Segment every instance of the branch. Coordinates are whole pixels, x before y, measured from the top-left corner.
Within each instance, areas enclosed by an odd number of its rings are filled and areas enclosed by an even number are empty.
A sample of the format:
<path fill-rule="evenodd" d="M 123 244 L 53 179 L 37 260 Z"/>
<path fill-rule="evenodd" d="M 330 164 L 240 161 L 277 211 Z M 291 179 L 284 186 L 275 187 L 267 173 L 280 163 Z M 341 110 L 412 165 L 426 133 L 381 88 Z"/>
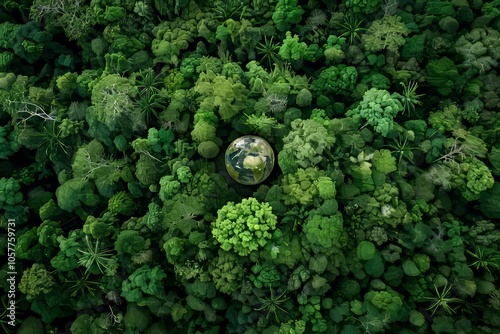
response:
<path fill-rule="evenodd" d="M 18 125 L 22 123 L 26 126 L 26 122 L 30 119 L 34 117 L 38 117 L 45 121 L 55 121 L 57 116 L 50 115 L 46 113 L 42 107 L 34 103 L 29 102 L 13 101 L 8 100 L 8 105 L 15 104 L 19 104 L 22 106 L 17 110 L 17 114 L 24 113 L 30 115 L 26 118 L 20 117 L 22 119 L 16 124 Z M 34 107 L 36 110 L 30 110 L 29 106 L 30 107 Z"/>
<path fill-rule="evenodd" d="M 435 160 L 434 159 L 434 163 L 441 160 L 448 161 L 453 160 L 458 156 L 463 156 L 464 154 L 464 145 L 463 145 L 456 140 L 455 140 L 453 145 L 448 153 L 441 157 Z"/>

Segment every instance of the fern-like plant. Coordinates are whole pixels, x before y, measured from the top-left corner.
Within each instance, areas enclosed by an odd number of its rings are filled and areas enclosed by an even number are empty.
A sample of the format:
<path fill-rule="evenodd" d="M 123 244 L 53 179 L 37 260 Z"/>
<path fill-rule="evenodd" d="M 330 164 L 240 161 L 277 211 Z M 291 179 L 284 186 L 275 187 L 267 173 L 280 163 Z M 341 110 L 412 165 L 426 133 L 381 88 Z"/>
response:
<path fill-rule="evenodd" d="M 490 267 L 495 269 L 500 270 L 500 254 L 491 250 L 486 251 L 482 248 L 477 245 L 474 253 L 468 250 L 467 249 L 467 253 L 473 257 L 473 262 L 470 263 L 469 266 L 474 267 L 477 271 L 480 267 L 486 270 L 492 275 Z"/>
<path fill-rule="evenodd" d="M 403 91 L 400 99 L 403 106 L 403 113 L 404 115 L 407 111 L 409 115 L 415 111 L 415 105 L 422 105 L 422 102 L 418 99 L 426 94 L 416 94 L 416 90 L 418 87 L 418 83 L 414 81 L 409 81 L 408 85 L 402 82 L 400 83 L 403 87 Z"/>
<path fill-rule="evenodd" d="M 403 140 L 401 135 L 400 133 L 398 139 L 394 139 L 394 145 L 386 145 L 394 150 L 391 151 L 392 155 L 393 154 L 397 157 L 398 161 L 398 166 L 401 162 L 402 158 L 405 158 L 409 160 L 409 161 L 413 161 L 414 157 L 413 150 L 418 149 L 418 147 L 414 146 L 410 146 L 408 140 L 408 136 L 406 135 Z"/>
<path fill-rule="evenodd" d="M 90 272 L 91 268 L 95 264 L 100 272 L 107 275 L 113 275 L 116 271 L 118 265 L 117 264 L 116 260 L 112 258 L 111 250 L 104 250 L 100 245 L 99 240 L 96 240 L 95 245 L 91 242 L 88 235 L 86 235 L 84 241 L 85 239 L 86 250 L 79 250 L 83 255 L 79 258 L 78 264 L 86 267 L 86 273 Z"/>
<path fill-rule="evenodd" d="M 158 112 L 166 107 L 162 100 L 161 91 L 161 86 L 163 82 L 161 74 L 157 75 L 151 68 L 140 72 L 137 78 L 137 86 L 139 89 L 138 99 L 135 101 L 145 119 L 148 125 L 151 121 L 153 115 L 158 120 Z"/>
<path fill-rule="evenodd" d="M 367 29 L 361 26 L 364 20 L 365 19 L 359 19 L 353 14 L 349 13 L 344 16 L 344 22 L 339 24 L 342 28 L 341 33 L 338 37 L 345 37 L 347 42 L 348 46 L 353 45 L 360 41 L 362 32 Z"/>
<path fill-rule="evenodd" d="M 90 273 L 87 272 L 82 275 L 78 276 L 75 280 L 68 280 L 65 282 L 71 284 L 69 287 L 68 292 L 70 292 L 70 297 L 73 297 L 91 295 L 95 296 L 97 291 L 99 287 L 99 282 L 90 280 Z"/>
<path fill-rule="evenodd" d="M 269 39 L 264 35 L 264 43 L 258 43 L 255 48 L 258 53 L 262 55 L 261 60 L 261 64 L 263 62 L 267 62 L 268 68 L 271 69 L 273 64 L 281 62 L 278 53 L 280 49 L 280 45 L 277 43 L 273 43 L 273 36 Z"/>
<path fill-rule="evenodd" d="M 272 289 L 270 289 L 270 296 L 262 298 L 257 296 L 261 303 L 261 307 L 254 309 L 257 311 L 266 311 L 266 319 L 268 319 L 270 314 L 273 314 L 277 323 L 281 322 L 280 321 L 278 315 L 278 310 L 285 313 L 289 313 L 280 306 L 290 298 L 288 297 L 284 297 L 286 291 L 285 291 L 279 295 L 275 295 Z"/>
<path fill-rule="evenodd" d="M 244 14 L 246 7 L 242 1 L 236 0 L 220 0 L 216 1 L 214 11 L 213 9 L 215 15 L 214 18 L 224 21 L 229 19 L 240 20 Z"/>
<path fill-rule="evenodd" d="M 446 313 L 450 315 L 456 312 L 456 308 L 453 307 L 449 304 L 453 303 L 457 303 L 461 301 L 461 299 L 453 297 L 450 297 L 450 293 L 453 285 L 448 285 L 447 282 L 440 292 L 434 284 L 435 296 L 429 297 L 425 297 L 423 298 L 432 302 L 430 307 L 426 310 L 432 311 L 431 315 L 434 315 L 437 310 L 441 308 Z"/>

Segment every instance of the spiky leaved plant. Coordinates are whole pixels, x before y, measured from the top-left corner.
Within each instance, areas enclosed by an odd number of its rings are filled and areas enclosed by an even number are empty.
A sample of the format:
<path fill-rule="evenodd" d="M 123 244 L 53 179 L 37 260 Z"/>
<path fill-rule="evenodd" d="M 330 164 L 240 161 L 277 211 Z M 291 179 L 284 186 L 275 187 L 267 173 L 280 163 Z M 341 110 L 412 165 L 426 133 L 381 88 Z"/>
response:
<path fill-rule="evenodd" d="M 140 72 L 136 79 L 137 85 L 139 92 L 136 103 L 145 119 L 147 124 L 150 124 L 153 115 L 157 120 L 159 117 L 159 111 L 165 108 L 161 94 L 161 87 L 163 84 L 162 74 L 161 73 L 157 75 L 151 68 Z"/>
<path fill-rule="evenodd" d="M 268 68 L 271 69 L 274 64 L 279 63 L 280 59 L 278 54 L 280 47 L 279 43 L 273 43 L 273 36 L 269 39 L 264 35 L 264 43 L 258 43 L 255 48 L 258 53 L 262 55 L 261 60 L 261 65 L 263 62 L 267 62 Z"/>
<path fill-rule="evenodd" d="M 344 21 L 340 25 L 342 28 L 341 33 L 338 37 L 345 37 L 347 42 L 348 47 L 355 44 L 361 40 L 361 33 L 367 29 L 361 26 L 364 20 L 365 19 L 360 19 L 354 14 L 350 13 L 345 15 L 344 16 Z"/>
<path fill-rule="evenodd" d="M 115 273 L 118 266 L 116 260 L 112 257 L 111 250 L 102 249 L 101 245 L 97 239 L 94 245 L 90 240 L 88 235 L 86 235 L 84 241 L 85 239 L 86 250 L 77 250 L 83 254 L 79 259 L 78 264 L 86 267 L 86 273 L 90 271 L 92 266 L 95 264 L 101 273 L 111 276 Z"/>
<path fill-rule="evenodd" d="M 418 99 L 426 94 L 416 94 L 416 90 L 418 87 L 418 83 L 414 81 L 411 81 L 407 84 L 403 82 L 399 83 L 403 86 L 403 91 L 400 99 L 403 107 L 403 113 L 404 115 L 407 111 L 409 115 L 415 111 L 415 105 L 422 105 L 422 102 Z"/>
<path fill-rule="evenodd" d="M 449 304 L 456 303 L 462 301 L 458 298 L 450 297 L 450 293 L 453 286 L 446 283 L 440 292 L 435 284 L 434 286 L 435 296 L 429 297 L 424 297 L 424 299 L 432 302 L 431 306 L 426 310 L 432 311 L 431 315 L 434 315 L 436 311 L 440 308 L 450 315 L 456 312 L 456 308 L 453 307 Z"/>
<path fill-rule="evenodd" d="M 269 297 L 261 297 L 257 296 L 262 305 L 258 308 L 255 308 L 256 311 L 266 311 L 266 319 L 268 319 L 270 314 L 273 314 L 277 323 L 281 322 L 280 321 L 277 312 L 280 311 L 285 313 L 289 313 L 280 306 L 290 298 L 288 297 L 284 297 L 286 291 L 284 291 L 279 295 L 275 295 L 274 291 L 270 287 L 270 293 Z"/>

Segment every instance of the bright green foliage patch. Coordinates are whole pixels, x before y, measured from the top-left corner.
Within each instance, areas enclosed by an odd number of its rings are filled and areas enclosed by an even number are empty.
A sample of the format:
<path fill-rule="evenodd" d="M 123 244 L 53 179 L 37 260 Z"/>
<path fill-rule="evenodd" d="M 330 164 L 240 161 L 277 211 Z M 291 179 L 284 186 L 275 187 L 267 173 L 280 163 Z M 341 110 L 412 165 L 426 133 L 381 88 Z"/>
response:
<path fill-rule="evenodd" d="M 227 204 L 217 212 L 217 219 L 213 226 L 212 233 L 215 239 L 221 244 L 221 248 L 227 251 L 234 250 L 238 255 L 243 256 L 248 255 L 250 252 L 255 251 L 264 246 L 271 237 L 271 232 L 276 228 L 277 218 L 272 212 L 268 203 L 260 203 L 253 197 L 248 199 L 243 199 L 241 203 L 234 204 L 232 201 Z"/>

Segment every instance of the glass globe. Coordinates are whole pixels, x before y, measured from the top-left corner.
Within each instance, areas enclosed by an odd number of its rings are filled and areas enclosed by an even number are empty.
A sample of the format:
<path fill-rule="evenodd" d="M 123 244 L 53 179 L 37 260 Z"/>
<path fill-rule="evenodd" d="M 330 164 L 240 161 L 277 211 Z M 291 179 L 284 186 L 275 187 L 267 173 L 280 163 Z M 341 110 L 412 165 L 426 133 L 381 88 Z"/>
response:
<path fill-rule="evenodd" d="M 245 185 L 254 185 L 263 182 L 269 176 L 273 169 L 275 160 L 274 152 L 268 142 L 262 138 L 257 136 L 248 135 L 236 139 L 227 148 L 225 155 L 225 162 L 226 168 L 230 176 L 236 181 Z"/>

